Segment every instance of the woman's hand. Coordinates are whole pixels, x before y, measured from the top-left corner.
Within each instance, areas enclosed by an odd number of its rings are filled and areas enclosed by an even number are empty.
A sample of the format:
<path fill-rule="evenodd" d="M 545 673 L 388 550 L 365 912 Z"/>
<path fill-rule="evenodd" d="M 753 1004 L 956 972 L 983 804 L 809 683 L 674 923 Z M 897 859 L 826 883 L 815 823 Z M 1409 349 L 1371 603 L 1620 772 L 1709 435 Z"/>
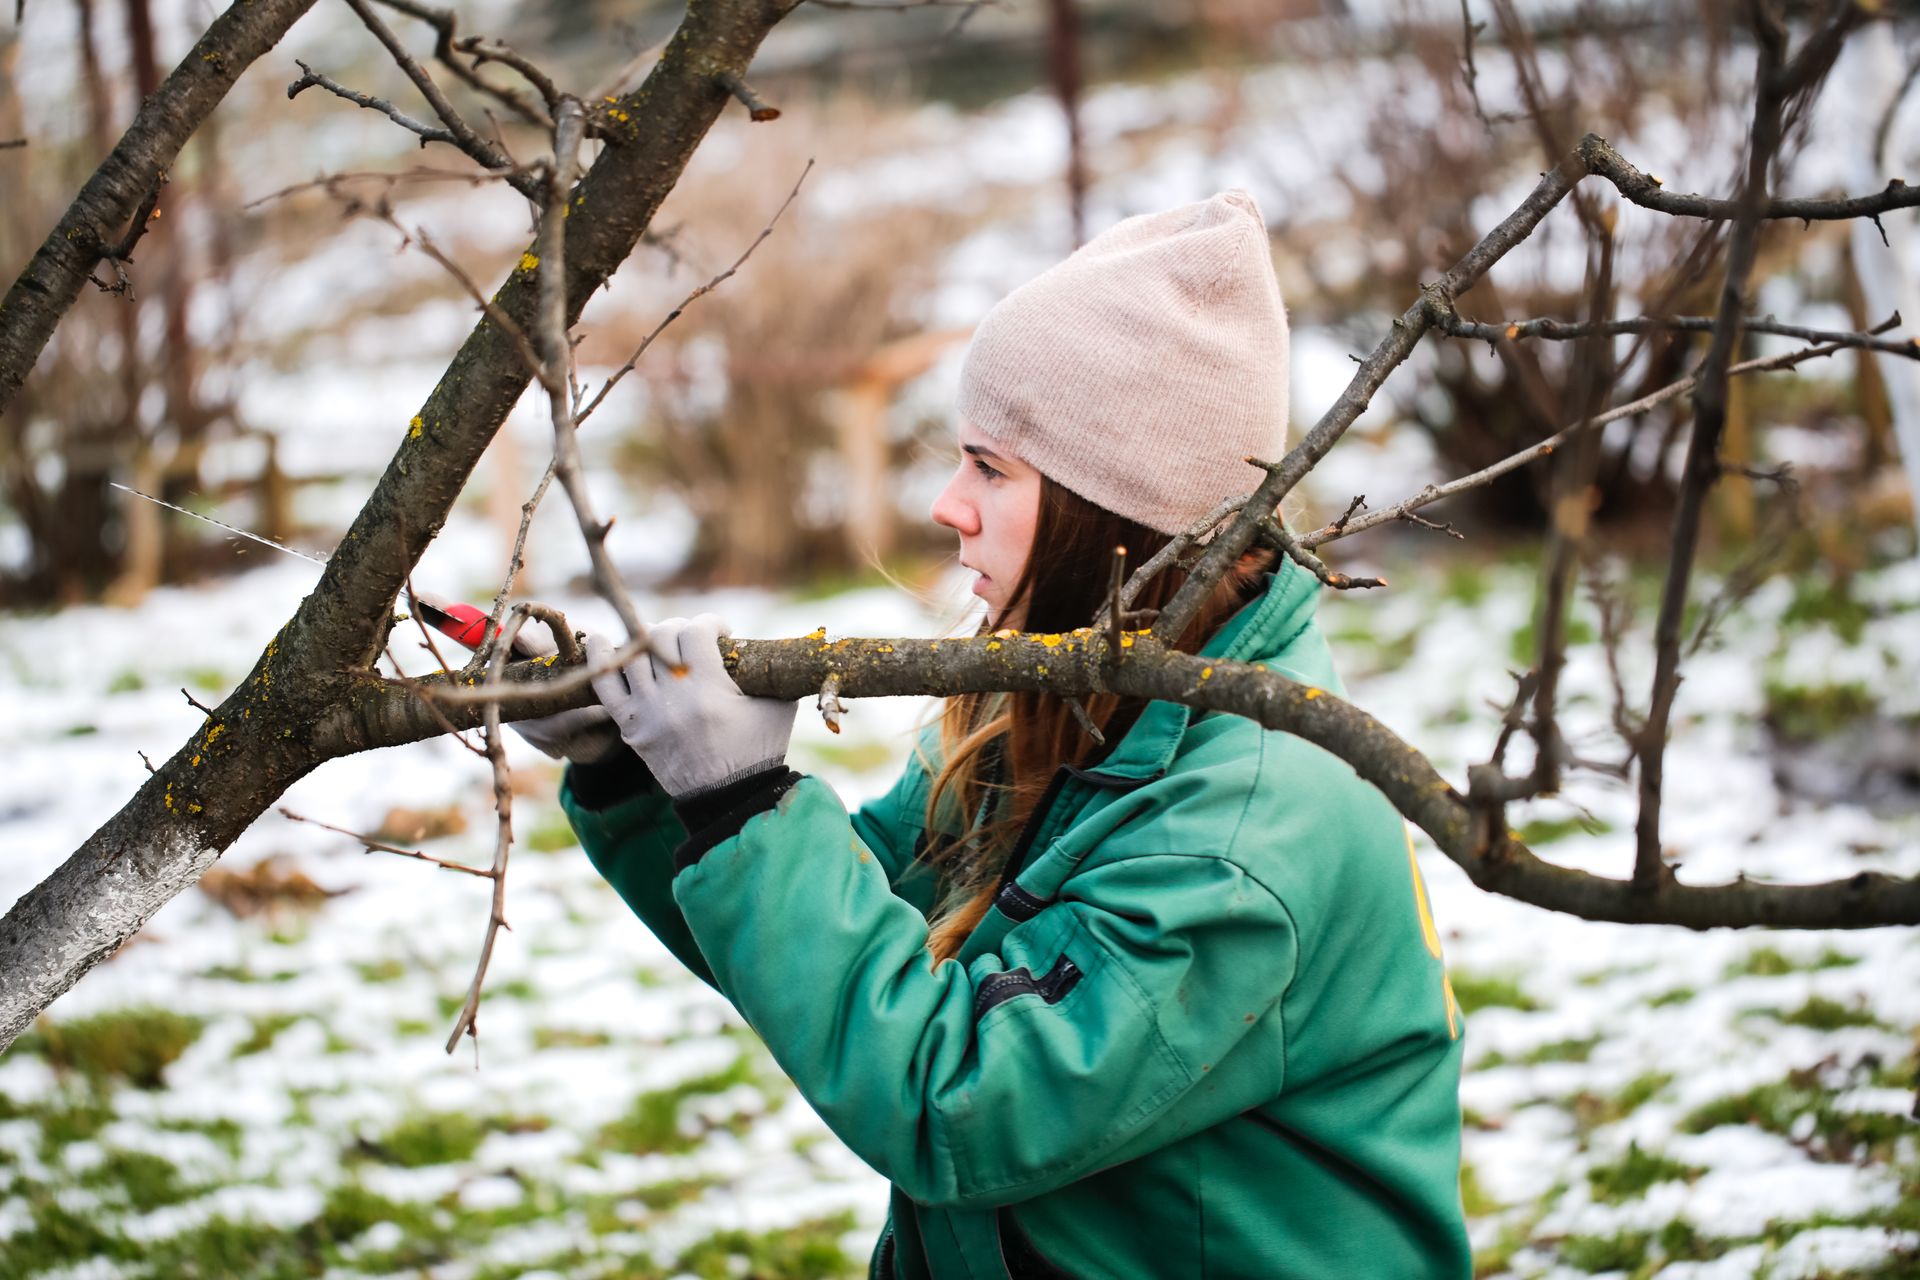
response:
<path fill-rule="evenodd" d="M 798 704 L 744 695 L 727 672 L 719 650 L 719 638 L 730 633 L 718 615 L 702 614 L 690 619 L 668 618 L 650 628 L 654 647 L 686 670 L 677 677 L 665 662 L 645 652 L 626 665 L 594 678 L 593 688 L 627 745 L 640 755 L 666 792 L 677 800 L 709 791 L 784 762 Z M 590 666 L 602 666 L 610 661 L 614 646 L 600 636 L 588 636 L 587 657 Z"/>
<path fill-rule="evenodd" d="M 562 711 L 549 716 L 513 722 L 508 725 L 527 742 L 548 756 L 580 764 L 592 764 L 607 760 L 623 749 L 622 737 L 610 714 L 601 705 Z M 536 654 L 557 653 L 552 641 L 528 628 L 521 632 L 517 642 Z"/>

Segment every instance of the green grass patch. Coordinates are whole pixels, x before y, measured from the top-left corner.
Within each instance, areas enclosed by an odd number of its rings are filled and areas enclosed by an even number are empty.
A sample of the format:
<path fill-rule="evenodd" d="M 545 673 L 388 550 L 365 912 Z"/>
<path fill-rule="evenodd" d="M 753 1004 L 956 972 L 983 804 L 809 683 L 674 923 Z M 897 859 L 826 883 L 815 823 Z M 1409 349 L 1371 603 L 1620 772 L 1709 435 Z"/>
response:
<path fill-rule="evenodd" d="M 1570 1267 L 1591 1273 L 1625 1271 L 1635 1280 L 1652 1275 L 1671 1261 L 1708 1261 L 1730 1250 L 1735 1242 L 1702 1238 L 1690 1223 L 1675 1219 L 1653 1232 L 1625 1231 L 1609 1236 L 1571 1236 L 1559 1243 L 1559 1260 Z"/>
<path fill-rule="evenodd" d="M 1577 1133 L 1583 1139 L 1598 1128 L 1617 1123 L 1632 1114 L 1671 1084 L 1673 1077 L 1666 1073 L 1649 1072 L 1630 1080 L 1617 1094 L 1607 1095 L 1584 1090 L 1567 1099 L 1566 1104 L 1574 1119 Z"/>
<path fill-rule="evenodd" d="M 408 1117 L 379 1138 L 365 1145 L 365 1150 L 386 1162 L 408 1169 L 470 1160 L 487 1132 L 481 1121 L 461 1112 L 430 1112 Z"/>
<path fill-rule="evenodd" d="M 1738 1095 L 1718 1099 L 1694 1110 L 1681 1123 L 1682 1132 L 1702 1133 L 1724 1125 L 1749 1124 L 1798 1142 L 1815 1160 L 1858 1163 L 1891 1159 L 1900 1140 L 1917 1132 L 1915 1122 L 1900 1113 L 1846 1110 L 1837 1105 L 1839 1093 L 1820 1084 L 1816 1071 L 1804 1070 Z M 1804 1116 L 1812 1116 L 1812 1130 L 1803 1139 L 1795 1136 L 1796 1123 Z"/>
<path fill-rule="evenodd" d="M 1750 976 L 1775 977 L 1797 972 L 1816 971 L 1851 966 L 1859 963 L 1859 957 L 1848 955 L 1828 946 L 1816 956 L 1807 960 L 1796 960 L 1768 944 L 1753 948 L 1727 967 L 1724 975 L 1729 979 Z"/>
<path fill-rule="evenodd" d="M 1528 996 L 1512 978 L 1498 975 L 1481 975 L 1454 971 L 1450 976 L 1450 981 L 1461 1010 L 1469 1015 L 1482 1009 L 1496 1007 L 1508 1007 L 1530 1012 L 1539 1010 L 1540 1006 Z"/>
<path fill-rule="evenodd" d="M 717 1183 L 713 1178 L 686 1178 L 671 1180 L 643 1187 L 632 1192 L 632 1196 L 649 1209 L 658 1212 L 668 1210 L 696 1199 L 705 1191 Z M 623 1223 L 621 1229 L 627 1229 Z"/>
<path fill-rule="evenodd" d="M 52 1190 L 35 1185 L 16 1186 L 13 1193 L 26 1201 L 29 1226 L 0 1242 L 0 1275 L 22 1277 L 73 1265 L 97 1257 L 125 1256 L 126 1241 L 104 1230 L 89 1219 L 62 1208 L 54 1201 Z"/>
<path fill-rule="evenodd" d="M 548 853 L 574 848 L 578 845 L 578 837 L 562 810 L 547 810 L 542 813 L 540 820 L 525 837 L 525 847 L 533 852 Z"/>
<path fill-rule="evenodd" d="M 1790 740 L 1803 741 L 1829 736 L 1855 720 L 1873 713 L 1878 704 L 1871 691 L 1861 681 L 1814 686 L 1798 686 L 1769 682 L 1765 688 L 1765 717 L 1777 735 Z"/>
<path fill-rule="evenodd" d="M 740 1231 L 719 1232 L 684 1251 L 678 1260 L 678 1268 L 706 1280 L 727 1280 L 742 1274 L 761 1280 L 822 1280 L 842 1276 L 856 1269 L 838 1242 L 855 1225 L 853 1215 L 846 1213 L 781 1230 L 757 1234 Z"/>
<path fill-rule="evenodd" d="M 604 1032 L 586 1031 L 570 1028 L 540 1027 L 533 1030 L 533 1045 L 537 1049 L 572 1048 L 592 1048 L 603 1047 L 611 1043 L 611 1037 Z"/>
<path fill-rule="evenodd" d="M 1668 1159 L 1656 1152 L 1645 1151 L 1635 1143 L 1630 1143 L 1628 1150 L 1618 1161 L 1589 1169 L 1588 1180 L 1596 1199 L 1606 1203 L 1619 1203 L 1638 1197 L 1655 1184 L 1672 1181 L 1692 1182 L 1704 1174 L 1705 1170 Z"/>
<path fill-rule="evenodd" d="M 830 742 L 808 744 L 808 751 L 827 765 L 858 773 L 876 770 L 894 763 L 898 747 L 885 742 Z"/>
<path fill-rule="evenodd" d="M 200 1019 L 157 1008 L 132 1008 L 59 1022 L 45 1021 L 16 1041 L 13 1049 L 38 1054 L 58 1071 L 79 1073 L 97 1084 L 120 1079 L 142 1089 L 156 1089 L 162 1084 L 165 1068 L 180 1057 L 199 1035 L 204 1025 Z"/>
<path fill-rule="evenodd" d="M 1488 1195 L 1481 1186 L 1474 1166 L 1469 1162 L 1462 1160 L 1459 1177 L 1462 1205 L 1465 1216 L 1470 1219 L 1482 1217 L 1498 1211 L 1502 1206 Z"/>
<path fill-rule="evenodd" d="M 1794 1010 L 1777 1016 L 1782 1023 L 1828 1031 L 1849 1027 L 1885 1027 L 1883 1023 L 1868 1010 L 1816 995 Z"/>
<path fill-rule="evenodd" d="M 396 958 L 389 957 L 374 961 L 355 962 L 354 968 L 361 981 L 374 984 L 389 983 L 399 980 L 408 974 L 408 966 Z"/>
<path fill-rule="evenodd" d="M 1590 1058 L 1592 1051 L 1601 1043 L 1601 1036 L 1574 1038 L 1544 1044 L 1522 1054 L 1517 1061 L 1523 1065 L 1533 1065 L 1558 1062 L 1584 1063 Z"/>
<path fill-rule="evenodd" d="M 106 692 L 110 695 L 138 692 L 145 689 L 146 683 L 140 673 L 129 668 L 117 674 L 108 684 Z"/>
<path fill-rule="evenodd" d="M 233 1057 L 237 1058 L 259 1053 L 269 1048 L 280 1033 L 300 1020 L 304 1015 L 280 1013 L 267 1015 L 255 1016 L 251 1019 L 253 1030 L 249 1037 L 234 1049 Z"/>
<path fill-rule="evenodd" d="M 1865 626 L 1873 617 L 1871 607 L 1851 597 L 1851 579 L 1836 577 L 1821 582 L 1815 574 L 1792 574 L 1794 596 L 1780 618 L 1783 626 L 1805 628 L 1830 627 L 1849 646 L 1858 645 L 1863 637 Z"/>
<path fill-rule="evenodd" d="M 220 668 L 197 666 L 189 668 L 183 673 L 187 683 L 204 692 L 219 693 L 225 690 L 231 683 L 231 678 Z"/>
<path fill-rule="evenodd" d="M 1522 841 L 1529 846 L 1545 845 L 1576 835 L 1602 835 L 1611 830 L 1608 824 L 1584 815 L 1575 815 L 1561 818 L 1536 818 L 1525 823 L 1518 829 Z"/>
<path fill-rule="evenodd" d="M 728 1069 L 682 1082 L 669 1088 L 640 1095 L 624 1115 L 604 1127 L 599 1136 L 600 1146 L 633 1153 L 684 1153 L 698 1145 L 698 1137 L 684 1133 L 680 1125 L 681 1105 L 692 1097 L 722 1092 L 737 1085 L 757 1083 L 751 1059 L 743 1054 Z"/>
<path fill-rule="evenodd" d="M 1691 1002 L 1697 994 L 1693 988 L 1683 986 L 1659 994 L 1649 1000 L 1649 1007 L 1664 1007 Z"/>
<path fill-rule="evenodd" d="M 1530 666 L 1536 658 L 1539 642 L 1535 619 L 1530 619 L 1514 632 L 1510 645 L 1510 656 L 1515 663 L 1523 667 Z M 1593 625 L 1581 616 L 1570 616 L 1566 622 L 1564 632 L 1566 647 L 1592 643 L 1597 640 L 1598 634 Z"/>
<path fill-rule="evenodd" d="M 182 1180 L 176 1167 L 164 1158 L 148 1153 L 109 1148 L 102 1163 L 88 1170 L 80 1179 L 80 1185 L 112 1194 L 117 1191 L 134 1211 L 144 1213 L 192 1198 L 199 1191 Z"/>

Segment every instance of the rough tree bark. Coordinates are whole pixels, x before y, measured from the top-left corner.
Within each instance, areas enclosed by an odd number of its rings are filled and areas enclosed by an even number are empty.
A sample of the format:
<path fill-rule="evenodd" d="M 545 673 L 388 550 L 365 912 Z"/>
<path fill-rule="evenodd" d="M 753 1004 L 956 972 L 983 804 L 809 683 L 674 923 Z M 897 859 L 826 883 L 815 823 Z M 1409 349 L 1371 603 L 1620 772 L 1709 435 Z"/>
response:
<path fill-rule="evenodd" d="M 312 732 L 333 707 L 380 681 L 371 668 L 392 623 L 392 602 L 530 376 L 511 336 L 483 317 L 404 434 L 400 447 L 312 592 L 202 729 L 154 773 L 129 802 L 0 921 L 0 1049 L 9 1044 L 37 1013 L 142 926 L 160 906 L 188 886 L 291 784 L 324 760 Z M 693 5 L 644 84 L 597 113 L 610 143 L 574 191 L 568 221 L 567 322 L 632 251 L 700 140 L 731 97 L 721 79 L 742 76 L 763 39 L 792 5 L 748 0 L 701 0 Z M 25 324 L 3 323 L 0 392 L 16 387 L 37 351 L 95 259 L 65 246 L 59 229 L 15 290 L 30 297 L 34 317 Z M 139 199 L 156 144 L 146 140 L 127 161 L 95 176 L 61 227 L 112 226 L 112 212 Z M 495 306 L 524 330 L 532 329 L 536 276 L 531 264 L 514 272 L 494 298 Z M 207 88 L 194 82 L 181 90 L 198 114 L 162 93 L 164 128 L 149 132 L 170 140 L 205 114 Z M 254 7 L 295 18 L 311 0 L 244 0 L 222 22 L 239 24 Z M 221 42 L 221 65 L 238 56 Z"/>

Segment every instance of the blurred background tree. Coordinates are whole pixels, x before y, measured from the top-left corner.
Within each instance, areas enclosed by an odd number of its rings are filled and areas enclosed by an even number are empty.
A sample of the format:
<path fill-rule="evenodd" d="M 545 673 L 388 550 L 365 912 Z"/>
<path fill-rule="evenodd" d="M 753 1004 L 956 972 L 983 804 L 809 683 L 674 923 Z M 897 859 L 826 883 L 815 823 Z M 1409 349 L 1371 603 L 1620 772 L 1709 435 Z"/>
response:
<path fill-rule="evenodd" d="M 588 321 L 583 366 L 616 366 L 673 301 L 744 248 L 811 155 L 821 166 L 783 228 L 756 254 L 753 286 L 706 297 L 651 350 L 590 441 L 645 505 L 684 508 L 683 535 L 632 561 L 635 575 L 693 583 L 772 584 L 926 565 L 946 548 L 923 518 L 964 336 L 991 301 L 1116 217 L 1244 183 L 1263 201 L 1297 338 L 1295 418 L 1317 417 L 1345 362 L 1541 168 L 1586 130 L 1612 138 L 1690 189 L 1725 189 L 1745 116 L 1747 39 L 1716 3 L 1516 5 L 1275 0 L 1056 0 L 1047 6 L 921 6 L 876 13 L 807 5 L 775 33 L 756 65 L 756 85 L 786 113 L 772 129 L 729 115 L 665 206 L 659 232 Z M 83 301 L 0 426 L 0 600 L 136 599 L 148 587 L 251 561 L 106 487 L 115 479 L 281 537 L 326 539 L 382 453 L 318 447 L 292 370 L 317 362 L 373 385 L 419 377 L 413 356 L 458 330 L 459 289 L 434 273 L 400 268 L 327 299 L 284 283 L 295 264 L 338 260 L 383 243 L 321 191 L 247 204 L 324 169 L 402 168 L 388 122 L 311 103 L 271 106 L 300 49 L 373 92 L 398 82 L 342 14 L 320 8 L 252 74 L 176 165 L 124 292 Z M 28 142 L 0 153 L 0 259 L 18 264 L 202 18 L 174 0 L 75 0 L 0 34 L 0 136 Z M 1739 388 L 1726 448 L 1734 462 L 1801 462 L 1812 504 L 1787 558 L 1845 574 L 1879 535 L 1912 527 L 1882 361 L 1855 354 Z M 1348 445 L 1358 471 L 1407 483 L 1478 468 L 1564 426 L 1568 343 L 1430 344 Z M 635 82 L 681 10 L 577 1 L 533 12 L 475 3 L 460 18 L 608 90 Z M 1599 520 L 1608 547 L 1654 553 L 1665 536 L 1688 410 L 1677 401 L 1608 429 Z M 1853 73 L 1792 126 L 1784 183 L 1809 191 L 1838 183 L 1873 132 L 1894 169 L 1915 150 L 1905 84 Z M 1763 312 L 1842 329 L 1875 323 L 1845 225 L 1769 227 L 1762 250 Z M 1618 271 L 1621 313 L 1710 311 L 1723 228 L 1628 213 Z M 1582 284 L 1578 228 L 1554 224 L 1461 302 L 1462 315 L 1485 321 L 1573 315 Z M 1495 540 L 1540 532 L 1547 472 L 1533 467 L 1454 502 L 1440 518 Z M 1705 334 L 1666 334 L 1619 341 L 1617 400 L 1670 382 L 1704 351 Z M 448 219 L 425 182 L 406 189 L 421 224 L 484 265 L 512 252 L 517 220 Z M 1750 537 L 1771 498 L 1735 477 L 1716 496 L 1715 518 L 1736 538 Z M 491 509 L 507 525 L 532 478 L 504 439 Z M 1342 507 L 1352 494 L 1331 464 L 1308 490 L 1316 506 Z M 369 400 L 331 404 L 330 441 L 378 432 L 350 421 Z M 1917 22 L 1907 17 L 1877 31 L 1910 61 Z M 500 121 L 508 147 L 537 151 L 534 135 Z M 279 371 L 275 396 L 256 391 L 263 366 Z"/>

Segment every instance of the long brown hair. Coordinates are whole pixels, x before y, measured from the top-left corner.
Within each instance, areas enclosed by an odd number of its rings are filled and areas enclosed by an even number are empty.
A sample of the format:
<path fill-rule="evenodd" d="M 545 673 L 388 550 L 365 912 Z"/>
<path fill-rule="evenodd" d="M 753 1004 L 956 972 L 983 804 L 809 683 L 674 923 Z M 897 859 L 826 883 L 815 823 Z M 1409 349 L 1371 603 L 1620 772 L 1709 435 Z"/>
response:
<path fill-rule="evenodd" d="M 1089 717 L 1101 730 L 1107 745 L 1097 747 L 1062 698 L 1052 692 L 965 693 L 947 698 L 940 722 L 940 761 L 926 800 L 926 828 L 934 836 L 924 857 L 938 871 L 942 887 L 928 945 L 937 963 L 954 955 L 990 907 L 1011 848 L 1058 764 L 1090 766 L 1117 744 L 1145 708 L 1144 700 L 1103 693 L 1082 700 Z M 1125 546 L 1130 564 L 1139 565 L 1171 541 L 1170 536 L 1102 508 L 1042 475 L 1039 508 L 1031 551 L 1006 608 L 1026 602 L 1025 631 L 1062 633 L 1091 624 L 1105 598 L 1113 547 Z M 1217 586 L 1174 647 L 1193 653 L 1260 590 L 1263 572 L 1274 566 L 1273 552 L 1250 549 Z M 1187 576 L 1176 566 L 1158 575 L 1133 603 L 1136 610 L 1158 609 L 1170 600 Z M 982 634 L 994 624 L 983 620 Z"/>

